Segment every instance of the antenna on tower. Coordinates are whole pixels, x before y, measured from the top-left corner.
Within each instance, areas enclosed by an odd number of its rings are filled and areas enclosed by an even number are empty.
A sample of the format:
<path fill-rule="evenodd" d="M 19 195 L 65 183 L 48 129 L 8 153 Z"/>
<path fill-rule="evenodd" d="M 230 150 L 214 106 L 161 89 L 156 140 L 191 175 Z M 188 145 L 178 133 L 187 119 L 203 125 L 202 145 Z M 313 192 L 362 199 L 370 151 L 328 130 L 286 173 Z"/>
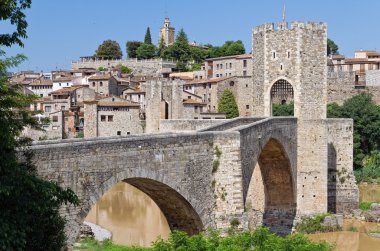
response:
<path fill-rule="evenodd" d="M 283 10 L 282 17 L 282 22 L 286 22 L 286 5 L 284 0 Z"/>
<path fill-rule="evenodd" d="M 165 18 L 168 17 L 167 10 L 167 0 L 164 0 L 164 12 Z"/>

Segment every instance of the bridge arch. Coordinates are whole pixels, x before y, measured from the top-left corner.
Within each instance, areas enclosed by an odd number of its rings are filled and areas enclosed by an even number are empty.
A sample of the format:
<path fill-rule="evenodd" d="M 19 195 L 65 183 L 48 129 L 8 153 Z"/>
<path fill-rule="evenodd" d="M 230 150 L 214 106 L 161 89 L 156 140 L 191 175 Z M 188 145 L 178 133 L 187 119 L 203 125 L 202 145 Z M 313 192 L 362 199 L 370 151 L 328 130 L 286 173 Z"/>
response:
<path fill-rule="evenodd" d="M 162 175 L 156 172 L 145 169 L 137 168 L 135 169 L 127 169 L 121 172 L 114 174 L 108 179 L 99 185 L 97 189 L 87 189 L 88 194 L 85 196 L 90 198 L 87 203 L 84 201 L 81 212 L 78 216 L 78 221 L 79 225 L 82 224 L 85 218 L 93 207 L 108 190 L 121 181 L 125 182 L 137 188 L 149 196 L 157 205 L 163 213 L 171 230 L 180 230 L 192 235 L 204 231 L 205 227 L 202 219 L 201 218 L 203 208 L 200 207 L 195 198 L 193 198 L 176 183 L 174 178 Z M 75 230 L 79 231 L 79 228 Z"/>
<path fill-rule="evenodd" d="M 252 175 L 247 194 L 246 205 L 248 209 L 250 220 L 249 224 L 251 228 L 259 225 L 264 225 L 270 228 L 274 232 L 281 234 L 289 234 L 292 229 L 297 207 L 296 200 L 296 188 L 294 168 L 284 147 L 279 140 L 271 137 L 265 141 L 262 149 L 255 162 Z"/>

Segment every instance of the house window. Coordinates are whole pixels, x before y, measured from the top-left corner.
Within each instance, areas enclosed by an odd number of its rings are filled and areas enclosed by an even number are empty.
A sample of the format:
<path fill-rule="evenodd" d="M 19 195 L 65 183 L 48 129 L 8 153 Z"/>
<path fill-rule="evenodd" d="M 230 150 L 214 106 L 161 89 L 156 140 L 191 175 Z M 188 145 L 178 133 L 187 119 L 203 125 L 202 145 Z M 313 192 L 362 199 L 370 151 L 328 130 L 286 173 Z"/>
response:
<path fill-rule="evenodd" d="M 127 132 L 127 135 L 130 135 L 130 132 Z"/>
<path fill-rule="evenodd" d="M 121 135 L 121 131 L 117 131 L 117 135 L 120 136 Z"/>
<path fill-rule="evenodd" d="M 203 79 L 203 76 L 200 76 L 200 79 Z"/>
<path fill-rule="evenodd" d="M 59 86 L 61 86 L 61 83 L 59 83 Z"/>
<path fill-rule="evenodd" d="M 102 85 L 103 87 L 103 83 L 102 82 L 99 83 L 101 87 Z"/>
<path fill-rule="evenodd" d="M 40 94 L 40 97 L 43 97 L 43 94 Z"/>
<path fill-rule="evenodd" d="M 194 106 L 194 112 L 197 113 L 198 111 L 198 106 Z"/>
<path fill-rule="evenodd" d="M 232 63 L 229 63 L 229 67 L 232 68 Z"/>
<path fill-rule="evenodd" d="M 217 71 L 219 68 L 219 64 L 217 64 Z"/>
<path fill-rule="evenodd" d="M 243 71 L 243 76 L 247 76 L 247 71 Z"/>
<path fill-rule="evenodd" d="M 290 51 L 287 52 L 287 57 L 290 58 Z"/>
<path fill-rule="evenodd" d="M 229 87 L 233 87 L 234 85 L 234 81 L 230 81 L 229 85 L 231 86 Z"/>
<path fill-rule="evenodd" d="M 228 63 L 226 63 L 226 70 L 228 67 Z"/>
<path fill-rule="evenodd" d="M 246 105 L 246 109 L 249 109 L 249 105 Z"/>
<path fill-rule="evenodd" d="M 273 59 L 276 59 L 276 52 L 273 52 Z"/>
<path fill-rule="evenodd" d="M 96 83 L 94 82 L 93 81 L 92 86 L 95 87 Z"/>
<path fill-rule="evenodd" d="M 45 112 L 51 112 L 51 106 L 45 106 Z"/>
<path fill-rule="evenodd" d="M 220 69 L 223 69 L 223 64 L 220 64 Z"/>
<path fill-rule="evenodd" d="M 188 99 L 191 99 L 191 96 L 188 96 Z"/>
<path fill-rule="evenodd" d="M 243 67 L 247 67 L 247 60 L 243 60 Z"/>
<path fill-rule="evenodd" d="M 206 89 L 207 85 L 205 84 L 203 84 L 203 88 Z"/>
<path fill-rule="evenodd" d="M 210 84 L 209 82 L 208 87 L 211 88 L 211 83 Z"/>
<path fill-rule="evenodd" d="M 61 111 L 64 111 L 65 110 L 65 106 L 61 106 Z"/>
<path fill-rule="evenodd" d="M 58 116 L 53 116 L 52 119 L 53 122 L 58 122 Z"/>
<path fill-rule="evenodd" d="M 119 111 L 119 108 L 118 107 L 114 107 L 113 110 L 114 111 Z"/>
<path fill-rule="evenodd" d="M 108 122 L 113 122 L 113 115 L 109 115 L 108 118 Z"/>
<path fill-rule="evenodd" d="M 106 116 L 105 115 L 101 115 L 101 121 L 104 122 L 106 121 Z"/>

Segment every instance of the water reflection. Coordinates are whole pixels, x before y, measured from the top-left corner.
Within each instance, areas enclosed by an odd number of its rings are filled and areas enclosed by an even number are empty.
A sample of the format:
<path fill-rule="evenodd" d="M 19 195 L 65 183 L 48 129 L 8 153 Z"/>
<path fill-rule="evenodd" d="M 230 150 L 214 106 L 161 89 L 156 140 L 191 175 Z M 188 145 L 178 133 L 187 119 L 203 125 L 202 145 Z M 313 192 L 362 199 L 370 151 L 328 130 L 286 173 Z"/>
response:
<path fill-rule="evenodd" d="M 98 202 L 92 209 L 85 220 L 96 224 L 111 231 L 113 235 L 112 239 L 116 244 L 127 245 L 150 246 L 152 242 L 156 240 L 159 235 L 163 238 L 168 238 L 170 231 L 168 224 L 162 212 L 151 198 L 136 188 L 124 182 L 120 182 L 108 191 Z"/>

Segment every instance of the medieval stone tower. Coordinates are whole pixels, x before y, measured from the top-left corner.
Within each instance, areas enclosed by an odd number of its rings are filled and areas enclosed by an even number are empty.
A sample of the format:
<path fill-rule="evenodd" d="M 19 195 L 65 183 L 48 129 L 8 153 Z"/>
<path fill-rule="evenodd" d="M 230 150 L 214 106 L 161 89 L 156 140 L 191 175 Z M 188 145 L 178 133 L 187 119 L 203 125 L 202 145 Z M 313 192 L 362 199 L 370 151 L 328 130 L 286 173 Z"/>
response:
<path fill-rule="evenodd" d="M 327 172 L 328 168 L 327 151 L 327 132 L 325 123 L 326 115 L 326 103 L 327 77 L 326 56 L 327 41 L 326 30 L 328 26 L 324 23 L 315 23 L 293 22 L 289 28 L 287 22 L 280 22 L 275 29 L 274 23 L 265 24 L 254 28 L 252 40 L 253 64 L 254 116 L 271 116 L 273 102 L 285 102 L 290 99 L 294 100 L 294 110 L 298 125 L 297 132 L 297 193 L 296 197 L 297 209 L 304 214 L 327 211 Z M 313 191 L 312 193 L 305 191 Z"/>
<path fill-rule="evenodd" d="M 173 27 L 171 27 L 169 18 L 167 17 L 166 17 L 164 22 L 164 26 L 160 28 L 160 37 L 159 44 L 162 39 L 164 42 L 165 46 L 168 46 L 174 43 L 175 32 L 175 28 Z"/>

